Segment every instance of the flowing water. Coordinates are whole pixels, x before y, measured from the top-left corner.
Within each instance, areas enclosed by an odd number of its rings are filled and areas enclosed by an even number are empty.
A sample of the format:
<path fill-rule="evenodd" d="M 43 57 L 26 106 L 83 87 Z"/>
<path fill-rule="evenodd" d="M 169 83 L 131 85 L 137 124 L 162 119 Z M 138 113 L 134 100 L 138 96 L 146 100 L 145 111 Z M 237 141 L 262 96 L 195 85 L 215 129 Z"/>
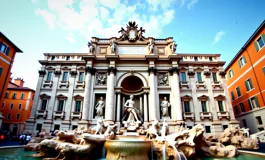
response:
<path fill-rule="evenodd" d="M 166 160 L 166 146 L 165 143 L 162 147 L 162 160 Z"/>

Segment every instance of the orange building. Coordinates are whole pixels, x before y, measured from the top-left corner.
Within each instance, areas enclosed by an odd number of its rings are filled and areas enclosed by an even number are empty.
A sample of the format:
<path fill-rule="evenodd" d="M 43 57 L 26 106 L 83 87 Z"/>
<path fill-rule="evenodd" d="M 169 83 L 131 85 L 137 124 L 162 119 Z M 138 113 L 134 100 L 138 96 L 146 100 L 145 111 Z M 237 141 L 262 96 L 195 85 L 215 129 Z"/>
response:
<path fill-rule="evenodd" d="M 254 33 L 248 40 L 232 60 L 228 65 L 225 70 L 226 72 L 228 89 L 231 97 L 235 115 L 237 120 L 240 121 L 241 127 L 245 127 L 250 129 L 250 133 L 255 133 L 264 130 L 265 126 L 265 20 Z"/>
<path fill-rule="evenodd" d="M 8 39 L 4 34 L 0 32 L 0 104 L 2 107 L 4 99 L 4 98 L 9 81 L 11 73 L 11 69 L 14 61 L 15 56 L 17 52 L 22 52 L 19 48 Z"/>
<path fill-rule="evenodd" d="M 3 119 L 2 130 L 5 131 L 11 131 L 12 135 L 16 135 L 21 133 L 24 131 L 26 123 L 25 123 L 28 118 L 29 118 L 33 102 L 33 99 L 35 91 L 29 88 L 25 87 L 23 87 L 24 82 L 23 79 L 18 78 L 14 80 L 14 83 L 10 82 L 9 82 L 7 91 L 5 93 L 5 98 L 2 106 L 0 110 L 5 118 Z"/>

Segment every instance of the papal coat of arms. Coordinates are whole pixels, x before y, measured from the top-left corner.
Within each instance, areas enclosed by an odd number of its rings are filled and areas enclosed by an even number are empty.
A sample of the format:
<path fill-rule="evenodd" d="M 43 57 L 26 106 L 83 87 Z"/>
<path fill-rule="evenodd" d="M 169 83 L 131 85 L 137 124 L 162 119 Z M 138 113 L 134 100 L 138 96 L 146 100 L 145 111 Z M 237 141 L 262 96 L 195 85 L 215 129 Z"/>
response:
<path fill-rule="evenodd" d="M 143 35 L 142 35 L 145 31 L 141 26 L 139 30 L 138 31 L 138 26 L 135 22 L 131 22 L 131 21 L 127 24 L 126 29 L 126 31 L 122 26 L 121 29 L 118 33 L 121 33 L 121 35 L 119 39 L 120 40 L 127 40 L 131 42 L 135 42 L 137 40 L 141 40 L 141 41 L 145 39 Z"/>

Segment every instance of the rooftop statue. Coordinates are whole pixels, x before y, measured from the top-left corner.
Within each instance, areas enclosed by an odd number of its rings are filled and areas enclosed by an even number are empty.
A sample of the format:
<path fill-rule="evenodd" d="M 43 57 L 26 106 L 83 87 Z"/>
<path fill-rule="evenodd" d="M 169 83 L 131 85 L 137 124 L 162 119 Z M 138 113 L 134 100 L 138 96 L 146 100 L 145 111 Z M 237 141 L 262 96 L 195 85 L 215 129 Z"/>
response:
<path fill-rule="evenodd" d="M 120 33 L 121 33 L 121 35 L 118 40 L 119 41 L 123 41 L 127 40 L 131 42 L 134 42 L 138 40 L 142 41 L 146 38 L 143 35 L 143 34 L 145 31 L 146 30 L 142 28 L 141 26 L 139 30 L 138 27 L 138 26 L 135 21 L 129 21 L 127 25 L 126 24 L 126 28 L 125 30 L 122 26 L 121 29 L 117 32 Z"/>

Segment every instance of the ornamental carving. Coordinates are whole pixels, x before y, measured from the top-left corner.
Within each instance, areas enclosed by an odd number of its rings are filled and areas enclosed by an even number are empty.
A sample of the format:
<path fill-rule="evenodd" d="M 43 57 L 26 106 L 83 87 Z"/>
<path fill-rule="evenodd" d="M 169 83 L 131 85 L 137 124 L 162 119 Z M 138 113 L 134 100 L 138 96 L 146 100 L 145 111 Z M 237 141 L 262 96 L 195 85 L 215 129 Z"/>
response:
<path fill-rule="evenodd" d="M 121 35 L 119 38 L 120 41 L 129 40 L 127 41 L 134 42 L 138 40 L 142 41 L 146 38 L 143 35 L 143 34 L 145 31 L 141 26 L 139 30 L 138 27 L 138 26 L 135 21 L 129 21 L 127 25 L 126 26 L 126 31 L 122 26 L 120 31 L 117 32 L 122 34 Z"/>
<path fill-rule="evenodd" d="M 158 73 L 158 86 L 168 86 L 168 74 L 166 73 Z"/>
<path fill-rule="evenodd" d="M 44 70 L 39 70 L 38 72 L 40 77 L 43 77 L 46 73 L 46 71 Z"/>
<path fill-rule="evenodd" d="M 95 76 L 96 78 L 96 85 L 106 85 L 107 83 L 107 72 L 97 72 Z"/>

